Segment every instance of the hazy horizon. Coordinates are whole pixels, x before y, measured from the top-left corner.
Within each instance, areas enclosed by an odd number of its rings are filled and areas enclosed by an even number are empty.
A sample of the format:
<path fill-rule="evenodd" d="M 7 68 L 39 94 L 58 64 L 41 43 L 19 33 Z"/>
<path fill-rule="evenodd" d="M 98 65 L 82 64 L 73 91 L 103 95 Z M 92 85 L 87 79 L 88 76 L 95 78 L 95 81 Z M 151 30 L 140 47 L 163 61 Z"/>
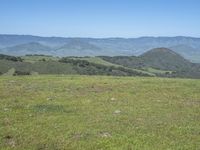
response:
<path fill-rule="evenodd" d="M 115 39 L 113 38 L 119 39 L 117 38 L 122 39 L 130 39 L 145 38 L 175 38 L 179 37 L 190 38 L 200 38 L 200 35 L 199 37 L 191 36 L 184 36 L 180 35 L 174 36 L 144 36 L 128 37 L 113 37 L 115 36 L 111 37 L 113 36 L 108 37 L 110 36 L 106 37 L 93 37 L 81 36 L 83 37 L 79 36 L 81 37 L 71 36 L 59 36 L 53 35 L 45 36 L 41 35 L 27 34 L 14 34 L 0 33 L 0 35 L 11 36 L 33 36 L 37 37 L 52 38 L 84 38 L 99 39 Z"/>

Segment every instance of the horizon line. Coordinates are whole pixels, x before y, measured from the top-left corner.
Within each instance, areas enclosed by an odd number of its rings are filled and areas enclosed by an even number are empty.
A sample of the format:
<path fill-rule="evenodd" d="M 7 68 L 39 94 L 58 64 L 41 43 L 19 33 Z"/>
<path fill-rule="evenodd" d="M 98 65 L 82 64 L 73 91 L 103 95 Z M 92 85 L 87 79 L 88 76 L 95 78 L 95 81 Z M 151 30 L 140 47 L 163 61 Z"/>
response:
<path fill-rule="evenodd" d="M 200 37 L 192 36 L 176 35 L 178 36 L 149 36 L 151 35 L 143 36 L 129 37 L 115 36 L 111 37 L 113 36 L 105 37 L 90 37 L 84 36 L 86 37 L 79 36 L 81 37 L 77 36 L 46 36 L 42 35 L 26 34 L 14 34 L 0 33 L 1 37 L 2 35 L 9 36 L 31 36 L 35 37 L 50 38 L 78 38 L 93 39 L 130 39 L 145 38 L 176 38 L 180 37 L 189 38 L 200 38 Z"/>

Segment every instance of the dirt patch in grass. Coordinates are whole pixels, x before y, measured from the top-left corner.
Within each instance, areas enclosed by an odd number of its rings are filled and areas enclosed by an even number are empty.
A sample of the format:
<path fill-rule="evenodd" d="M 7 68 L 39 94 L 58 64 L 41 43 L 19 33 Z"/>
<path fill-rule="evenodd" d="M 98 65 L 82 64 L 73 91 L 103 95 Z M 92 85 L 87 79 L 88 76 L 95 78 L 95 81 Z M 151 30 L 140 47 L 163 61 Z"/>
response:
<path fill-rule="evenodd" d="M 66 109 L 63 105 L 59 105 L 47 104 L 39 104 L 41 105 L 36 105 L 32 107 L 32 110 L 36 112 L 42 112 L 40 113 L 44 112 L 48 113 L 49 112 L 56 112 L 69 113 L 73 111 L 69 109 Z"/>
<path fill-rule="evenodd" d="M 184 105 L 190 106 L 194 106 L 198 105 L 199 107 L 200 103 L 200 100 L 194 100 L 196 99 L 192 100 L 189 100 L 184 102 Z"/>
<path fill-rule="evenodd" d="M 16 142 L 15 141 L 11 135 L 6 135 L 4 138 L 6 145 L 8 145 L 10 147 L 14 148 L 16 146 Z"/>
<path fill-rule="evenodd" d="M 111 137 L 111 134 L 108 132 L 102 132 L 98 135 L 103 138 L 107 138 Z"/>

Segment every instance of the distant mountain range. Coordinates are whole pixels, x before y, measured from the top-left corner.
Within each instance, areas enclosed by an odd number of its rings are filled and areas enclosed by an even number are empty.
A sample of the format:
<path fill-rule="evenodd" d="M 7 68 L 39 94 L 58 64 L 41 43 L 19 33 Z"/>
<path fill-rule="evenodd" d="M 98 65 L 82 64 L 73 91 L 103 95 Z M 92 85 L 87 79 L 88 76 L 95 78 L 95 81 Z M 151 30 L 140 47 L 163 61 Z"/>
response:
<path fill-rule="evenodd" d="M 9 55 L 20 56 L 30 54 L 41 54 L 57 56 L 134 56 L 138 56 L 154 48 L 162 47 L 169 48 L 175 52 L 179 54 L 185 58 L 193 62 L 200 62 L 200 38 L 186 37 L 181 36 L 175 37 L 149 37 L 131 38 L 125 39 L 127 38 L 74 38 L 52 37 L 43 37 L 27 35 L 0 35 L 0 53 Z"/>
<path fill-rule="evenodd" d="M 96 75 L 108 75 L 131 76 L 149 76 L 172 77 L 197 78 L 200 78 L 200 64 L 196 63 L 192 63 L 175 52 L 169 49 L 165 48 L 155 48 L 139 56 L 114 56 L 82 57 L 62 57 L 62 58 L 50 56 L 42 55 L 28 55 L 19 57 L 0 54 L 0 75 L 22 75 L 45 74 L 73 74 Z M 79 47 L 76 48 L 79 49 Z"/>

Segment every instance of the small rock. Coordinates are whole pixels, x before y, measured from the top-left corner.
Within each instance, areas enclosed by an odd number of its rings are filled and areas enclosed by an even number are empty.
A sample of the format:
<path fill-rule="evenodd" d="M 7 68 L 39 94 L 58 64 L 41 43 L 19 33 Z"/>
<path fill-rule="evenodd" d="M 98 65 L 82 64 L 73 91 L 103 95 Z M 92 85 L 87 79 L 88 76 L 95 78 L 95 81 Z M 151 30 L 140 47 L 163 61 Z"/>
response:
<path fill-rule="evenodd" d="M 119 110 L 115 110 L 114 113 L 117 114 L 121 113 L 121 111 Z"/>
<path fill-rule="evenodd" d="M 9 109 L 8 108 L 4 108 L 4 111 L 8 111 Z"/>
<path fill-rule="evenodd" d="M 8 145 L 9 145 L 13 148 L 14 148 L 16 144 L 14 140 L 8 140 Z"/>
<path fill-rule="evenodd" d="M 8 82 L 12 83 L 15 83 L 17 81 L 12 80 Z"/>
<path fill-rule="evenodd" d="M 83 134 L 79 133 L 77 133 L 72 136 L 72 137 L 76 139 L 79 139 L 83 137 Z"/>
<path fill-rule="evenodd" d="M 99 135 L 104 138 L 111 137 L 111 134 L 107 132 L 104 132 Z"/>
<path fill-rule="evenodd" d="M 113 96 L 111 99 L 111 101 L 115 101 L 116 100 Z"/>
<path fill-rule="evenodd" d="M 48 101 L 52 101 L 54 99 L 50 97 L 47 98 Z"/>

